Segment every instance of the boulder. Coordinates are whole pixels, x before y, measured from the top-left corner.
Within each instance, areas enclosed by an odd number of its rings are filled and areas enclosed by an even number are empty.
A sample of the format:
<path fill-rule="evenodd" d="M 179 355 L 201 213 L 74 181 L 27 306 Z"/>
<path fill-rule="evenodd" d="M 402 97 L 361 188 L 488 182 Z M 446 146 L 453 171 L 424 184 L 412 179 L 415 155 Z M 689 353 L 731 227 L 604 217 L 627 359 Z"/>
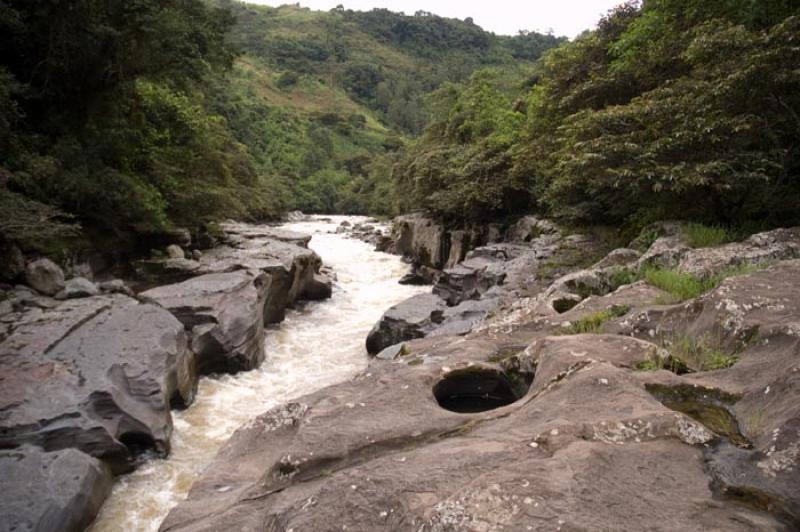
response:
<path fill-rule="evenodd" d="M 25 271 L 25 277 L 27 284 L 39 292 L 48 296 L 52 296 L 63 290 L 65 285 L 64 278 L 64 272 L 60 267 L 48 259 L 42 258 L 28 264 Z"/>
<path fill-rule="evenodd" d="M 140 297 L 164 307 L 177 317 L 190 334 L 192 348 L 197 357 L 197 371 L 202 374 L 217 372 L 235 372 L 253 369 L 259 366 L 264 358 L 264 309 L 270 287 L 271 277 L 258 271 L 239 270 L 233 272 L 201 275 L 180 283 L 158 287 L 141 293 Z"/>
<path fill-rule="evenodd" d="M 406 274 L 399 280 L 399 284 L 403 285 L 422 286 L 430 284 L 430 280 L 416 271 L 413 271 Z"/>
<path fill-rule="evenodd" d="M 76 277 L 66 281 L 63 291 L 62 289 L 54 298 L 61 300 L 88 297 L 98 295 L 100 291 L 97 285 L 87 279 L 80 277 Z"/>
<path fill-rule="evenodd" d="M 171 259 L 184 259 L 186 258 L 184 250 L 179 246 L 175 244 L 167 246 L 166 251 L 167 256 Z"/>
<path fill-rule="evenodd" d="M 192 238 L 191 231 L 186 228 L 176 228 L 166 232 L 161 236 L 164 243 L 168 245 L 176 245 L 182 248 L 190 247 L 192 243 Z"/>
<path fill-rule="evenodd" d="M 196 384 L 194 361 L 181 323 L 165 309 L 119 295 L 68 300 L 50 309 L 35 308 L 2 317 L 6 330 L 0 336 L 0 403 L 0 448 L 13 448 L 28 444 L 50 451 L 75 448 L 107 463 L 115 474 L 131 470 L 139 453 L 150 450 L 163 454 L 168 453 L 172 428 L 170 406 L 188 404 L 192 399 Z"/>
<path fill-rule="evenodd" d="M 422 337 L 432 331 L 442 320 L 446 304 L 441 298 L 433 294 L 418 294 L 390 308 L 382 317 L 369 333 L 366 343 L 368 353 L 374 355 L 380 352 L 387 347 L 404 341 Z"/>
<path fill-rule="evenodd" d="M 3 480 L 3 495 L 0 499 L 0 531 L 6 532 L 28 530 L 43 532 L 79 532 L 85 530 L 91 523 L 111 490 L 112 478 L 109 470 L 102 462 L 74 449 L 66 449 L 49 453 L 34 447 L 22 447 L 17 449 L 0 451 L 0 476 Z"/>
<path fill-rule="evenodd" d="M 302 298 L 305 299 L 315 301 L 328 299 L 332 296 L 333 286 L 333 281 L 329 276 L 322 274 L 315 274 L 311 282 L 307 286 L 302 294 Z"/>
<path fill-rule="evenodd" d="M 550 221 L 534 215 L 522 216 L 514 225 L 509 228 L 506 238 L 509 242 L 529 242 L 538 238 L 543 235 L 555 235 L 560 233 L 560 230 L 556 224 Z"/>
<path fill-rule="evenodd" d="M 118 279 L 113 279 L 107 281 L 101 282 L 98 286 L 101 291 L 105 293 L 118 293 L 133 296 L 133 292 L 129 286 L 122 280 Z"/>
<path fill-rule="evenodd" d="M 398 253 L 412 258 L 418 264 L 438 269 L 444 266 L 447 258 L 445 254 L 445 240 L 446 230 L 442 225 L 420 214 L 411 214 L 395 218 L 395 245 Z"/>

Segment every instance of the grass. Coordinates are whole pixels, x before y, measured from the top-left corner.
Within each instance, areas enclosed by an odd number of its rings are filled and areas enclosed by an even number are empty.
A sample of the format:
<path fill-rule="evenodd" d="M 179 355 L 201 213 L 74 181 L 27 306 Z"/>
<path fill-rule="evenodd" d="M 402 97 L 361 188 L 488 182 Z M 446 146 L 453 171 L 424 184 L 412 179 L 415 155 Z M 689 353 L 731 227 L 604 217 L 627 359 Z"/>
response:
<path fill-rule="evenodd" d="M 673 270 L 659 269 L 652 268 L 644 270 L 643 277 L 647 283 L 666 292 L 678 302 L 694 298 L 702 294 L 715 287 L 717 283 L 712 283 L 711 279 L 702 280 L 692 275 Z"/>
<path fill-rule="evenodd" d="M 721 340 L 705 336 L 698 338 L 691 337 L 687 335 L 674 335 L 668 342 L 670 351 L 673 357 L 701 371 L 708 371 L 725 369 L 735 364 L 738 358 L 735 354 L 729 355 L 724 352 L 721 346 Z"/>
<path fill-rule="evenodd" d="M 732 241 L 731 235 L 727 229 L 719 226 L 708 226 L 697 223 L 689 223 L 683 229 L 683 235 L 688 245 L 694 248 L 698 248 L 715 247 Z"/>
<path fill-rule="evenodd" d="M 708 277 L 701 278 L 675 270 L 650 268 L 639 273 L 650 285 L 661 289 L 668 293 L 672 299 L 659 301 L 660 304 L 682 302 L 699 296 L 717 287 L 724 280 L 731 277 L 750 274 L 770 266 L 768 262 L 753 264 L 744 264 L 728 268 Z"/>
<path fill-rule="evenodd" d="M 594 334 L 598 333 L 604 323 L 614 318 L 623 316 L 629 312 L 631 307 L 624 305 L 614 305 L 609 309 L 593 313 L 579 320 L 572 324 L 563 331 L 563 334 Z"/>

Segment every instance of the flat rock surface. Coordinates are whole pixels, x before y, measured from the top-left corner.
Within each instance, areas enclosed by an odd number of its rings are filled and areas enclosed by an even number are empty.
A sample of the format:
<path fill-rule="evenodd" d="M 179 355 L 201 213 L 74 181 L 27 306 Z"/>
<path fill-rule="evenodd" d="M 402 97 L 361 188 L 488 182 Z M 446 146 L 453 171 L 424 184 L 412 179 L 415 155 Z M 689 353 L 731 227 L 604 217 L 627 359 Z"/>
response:
<path fill-rule="evenodd" d="M 126 296 L 115 295 L 69 300 L 51 309 L 33 309 L 4 316 L 5 329 L 0 329 L 0 447 L 9 448 L 28 443 L 50 450 L 77 448 L 108 462 L 116 473 L 129 469 L 136 453 L 147 448 L 162 452 L 168 451 L 171 431 L 170 402 L 190 402 L 195 387 L 193 360 L 182 324 L 163 308 L 138 302 Z"/>

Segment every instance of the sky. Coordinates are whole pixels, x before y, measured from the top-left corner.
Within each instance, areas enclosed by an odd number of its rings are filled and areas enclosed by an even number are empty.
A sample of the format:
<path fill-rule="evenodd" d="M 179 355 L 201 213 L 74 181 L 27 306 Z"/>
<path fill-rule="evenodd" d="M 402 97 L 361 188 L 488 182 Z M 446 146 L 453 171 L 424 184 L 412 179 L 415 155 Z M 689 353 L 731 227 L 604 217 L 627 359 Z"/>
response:
<path fill-rule="evenodd" d="M 624 0 L 426 0 L 300 0 L 301 6 L 321 10 L 329 10 L 341 3 L 346 9 L 361 10 L 369 10 L 375 8 L 385 8 L 410 14 L 420 10 L 428 11 L 440 16 L 464 19 L 471 16 L 477 24 L 489 31 L 504 35 L 514 35 L 520 30 L 527 30 L 545 32 L 551 30 L 557 35 L 573 38 L 584 30 L 593 28 L 603 14 Z M 288 3 L 296 3 L 296 0 L 247 0 L 248 2 L 276 6 Z"/>

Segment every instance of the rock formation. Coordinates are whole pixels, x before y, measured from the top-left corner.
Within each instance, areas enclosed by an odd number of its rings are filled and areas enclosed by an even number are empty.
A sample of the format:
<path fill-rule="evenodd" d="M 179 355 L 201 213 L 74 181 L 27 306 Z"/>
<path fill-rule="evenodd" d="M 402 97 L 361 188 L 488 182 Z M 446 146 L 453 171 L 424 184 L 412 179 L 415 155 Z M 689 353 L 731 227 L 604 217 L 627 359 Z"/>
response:
<path fill-rule="evenodd" d="M 181 281 L 147 290 L 136 298 L 126 282 L 114 280 L 96 284 L 79 276 L 65 281 L 62 269 L 45 258 L 27 264 L 24 276 L 32 288 L 21 286 L 0 293 L 0 412 L 0 475 L 3 479 L 4 496 L 0 504 L 0 530 L 82 531 L 93 519 L 111 488 L 111 476 L 130 471 L 146 453 L 168 454 L 172 429 L 171 408 L 185 407 L 193 400 L 199 373 L 245 371 L 256 367 L 264 360 L 264 325 L 281 320 L 286 307 L 299 299 L 322 299 L 331 295 L 332 281 L 320 271 L 321 259 L 307 247 L 310 237 L 274 228 L 225 223 L 224 245 L 195 256 L 200 260 L 185 259 L 179 245 L 189 246 L 188 234 L 180 231 L 170 249 L 171 258 L 143 262 L 140 267 L 149 274 L 149 282 Z"/>
<path fill-rule="evenodd" d="M 743 243 L 695 251 L 676 239 L 658 241 L 642 255 L 632 249 L 616 250 L 590 268 L 552 272 L 554 253 L 528 257 L 529 273 L 500 270 L 502 283 L 487 287 L 496 262 L 455 271 L 460 282 L 448 281 L 443 296 L 419 296 L 392 309 L 376 327 L 391 342 L 400 323 L 428 337 L 407 338 L 382 352 L 359 377 L 278 407 L 240 428 L 162 526 L 162 531 L 209 531 L 218 529 L 472 531 L 505 530 L 790 530 L 800 526 L 800 288 L 799 232 L 789 230 L 756 235 Z M 719 275 L 741 259 L 761 263 L 761 269 L 729 278 L 706 294 L 683 303 L 666 304 L 666 293 L 641 281 L 616 287 L 615 273 L 653 259 L 703 275 Z M 447 312 L 467 302 L 478 305 L 498 285 L 496 312 L 456 335 L 439 332 Z M 527 241 L 535 251 L 547 234 L 537 233 Z"/>

